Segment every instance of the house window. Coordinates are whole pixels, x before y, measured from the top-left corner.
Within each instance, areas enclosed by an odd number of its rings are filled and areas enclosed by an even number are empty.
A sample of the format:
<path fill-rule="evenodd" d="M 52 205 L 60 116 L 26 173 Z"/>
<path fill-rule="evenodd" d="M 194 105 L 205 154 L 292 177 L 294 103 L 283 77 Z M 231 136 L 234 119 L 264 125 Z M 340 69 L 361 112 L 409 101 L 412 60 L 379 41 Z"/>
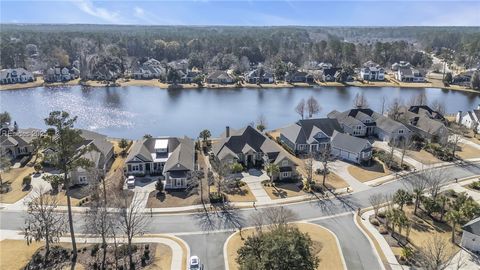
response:
<path fill-rule="evenodd" d="M 180 187 L 184 186 L 184 180 L 183 178 L 181 179 L 176 179 L 175 181 L 176 187 Z"/>
<path fill-rule="evenodd" d="M 282 178 L 285 178 L 290 177 L 290 172 L 282 172 L 281 174 Z"/>
<path fill-rule="evenodd" d="M 283 160 L 282 162 L 282 166 L 288 166 L 288 160 Z"/>
<path fill-rule="evenodd" d="M 167 179 L 166 184 L 167 186 L 171 186 L 172 182 L 171 184 L 171 179 Z"/>
<path fill-rule="evenodd" d="M 83 183 L 82 184 L 87 182 L 87 180 L 86 176 L 80 176 L 79 179 L 79 183 Z"/>
<path fill-rule="evenodd" d="M 402 129 L 398 131 L 399 134 L 403 134 L 404 132 L 404 130 Z"/>

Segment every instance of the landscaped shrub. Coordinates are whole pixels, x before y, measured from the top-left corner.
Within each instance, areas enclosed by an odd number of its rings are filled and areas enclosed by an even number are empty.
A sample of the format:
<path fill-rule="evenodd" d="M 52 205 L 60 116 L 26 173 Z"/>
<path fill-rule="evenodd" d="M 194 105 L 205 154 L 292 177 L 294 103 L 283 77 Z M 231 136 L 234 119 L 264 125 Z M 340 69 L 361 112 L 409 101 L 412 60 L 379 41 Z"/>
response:
<path fill-rule="evenodd" d="M 22 186 L 27 189 L 30 187 L 32 178 L 30 177 L 32 176 L 25 176 L 22 181 Z"/>
<path fill-rule="evenodd" d="M 244 168 L 243 168 L 242 164 L 241 164 L 237 162 L 235 163 L 234 163 L 231 165 L 231 169 L 232 173 L 238 173 L 242 172 Z"/>
<path fill-rule="evenodd" d="M 98 252 L 99 248 L 99 244 L 95 244 L 92 248 L 90 254 L 92 257 L 95 257 L 97 252 Z"/>
<path fill-rule="evenodd" d="M 162 181 L 160 180 L 159 179 L 156 183 L 155 188 L 158 192 L 163 192 L 164 186 Z"/>
<path fill-rule="evenodd" d="M 373 157 L 376 158 L 386 165 L 388 169 L 389 169 L 396 172 L 403 170 L 409 170 L 410 168 L 407 164 L 403 163 L 401 167 L 399 163 L 397 160 L 391 158 L 390 154 L 385 152 L 386 151 L 380 150 L 381 151 L 374 150 L 373 153 Z"/>
<path fill-rule="evenodd" d="M 388 230 L 387 229 L 384 225 L 380 225 L 379 229 L 378 230 L 380 234 L 388 234 Z"/>
<path fill-rule="evenodd" d="M 246 183 L 245 182 L 240 180 L 241 181 L 237 181 L 237 185 L 238 187 L 242 187 L 246 185 Z"/>
<path fill-rule="evenodd" d="M 386 213 L 383 211 L 379 212 L 378 212 L 377 216 L 380 218 L 382 218 L 382 219 L 386 217 Z"/>
<path fill-rule="evenodd" d="M 477 181 L 472 183 L 468 186 L 471 188 L 476 190 L 480 190 L 480 181 Z"/>
<path fill-rule="evenodd" d="M 212 192 L 211 194 L 210 192 L 210 203 L 223 203 L 224 201 L 224 195 L 220 193 L 216 192 Z"/>
<path fill-rule="evenodd" d="M 269 180 L 265 180 L 261 181 L 261 183 L 262 185 L 267 187 L 271 186 L 271 181 Z"/>
<path fill-rule="evenodd" d="M 375 226 L 379 226 L 380 225 L 380 221 L 379 223 L 378 219 L 374 218 L 370 220 L 370 223 Z"/>
<path fill-rule="evenodd" d="M 440 160 L 445 161 L 453 161 L 455 157 L 453 156 L 451 150 L 448 148 L 440 146 L 442 145 L 430 143 L 424 147 L 424 150 L 430 153 Z"/>

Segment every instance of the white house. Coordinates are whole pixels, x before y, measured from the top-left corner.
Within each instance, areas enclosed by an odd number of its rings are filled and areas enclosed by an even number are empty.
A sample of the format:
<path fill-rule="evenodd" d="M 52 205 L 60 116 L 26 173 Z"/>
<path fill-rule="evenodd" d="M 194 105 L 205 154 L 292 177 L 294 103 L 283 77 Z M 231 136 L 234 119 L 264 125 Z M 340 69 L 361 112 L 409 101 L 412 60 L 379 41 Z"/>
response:
<path fill-rule="evenodd" d="M 391 70 L 393 71 L 397 71 L 402 68 L 410 68 L 411 66 L 411 64 L 409 62 L 405 61 L 399 61 L 401 62 L 397 62 L 393 64 L 392 63 Z"/>
<path fill-rule="evenodd" d="M 478 217 L 465 224 L 462 228 L 463 232 L 461 242 L 461 246 L 473 252 L 480 252 L 480 217 Z"/>
<path fill-rule="evenodd" d="M 362 80 L 373 81 L 383 81 L 385 78 L 385 70 L 377 64 L 371 61 L 367 61 L 369 62 L 364 63 L 363 68 L 361 68 L 360 72 L 360 76 Z"/>
<path fill-rule="evenodd" d="M 456 122 L 468 128 L 469 129 L 476 129 L 479 134 L 480 132 L 480 103 L 477 108 L 471 111 L 464 112 L 460 111 L 457 113 L 456 118 Z"/>
<path fill-rule="evenodd" d="M 399 68 L 394 74 L 395 79 L 399 81 L 406 82 L 425 82 L 425 78 L 423 72 L 417 69 L 409 67 L 410 68 Z"/>
<path fill-rule="evenodd" d="M 34 77 L 32 73 L 33 72 L 28 71 L 23 68 L 16 68 L 14 69 L 4 69 L 0 70 L 0 84 L 10 84 L 21 83 L 32 82 L 34 81 Z"/>

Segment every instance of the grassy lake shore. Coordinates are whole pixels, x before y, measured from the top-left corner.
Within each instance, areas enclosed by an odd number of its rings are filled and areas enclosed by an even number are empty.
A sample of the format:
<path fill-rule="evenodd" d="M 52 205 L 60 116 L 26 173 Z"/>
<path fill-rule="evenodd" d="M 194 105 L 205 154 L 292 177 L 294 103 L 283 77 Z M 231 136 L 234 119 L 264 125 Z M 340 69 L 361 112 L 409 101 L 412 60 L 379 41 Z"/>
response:
<path fill-rule="evenodd" d="M 335 82 L 297 83 L 289 83 L 283 82 L 271 84 L 256 84 L 244 83 L 240 85 L 234 84 L 205 84 L 201 87 L 194 83 L 188 84 L 179 84 L 174 86 L 155 80 L 129 80 L 121 79 L 117 80 L 116 85 L 120 87 L 137 86 L 156 87 L 162 89 L 197 89 L 206 88 L 229 89 L 243 88 L 262 89 L 286 88 L 303 87 L 347 87 L 351 86 L 356 87 L 384 87 L 407 88 L 437 88 L 447 90 L 468 92 L 471 93 L 480 93 L 480 91 L 471 89 L 456 85 L 445 86 L 442 81 L 430 78 L 428 82 L 420 83 L 411 83 L 399 82 L 387 76 L 386 81 L 365 82 L 357 81 L 341 83 Z M 105 87 L 109 86 L 106 82 L 100 81 L 88 81 L 81 83 L 79 79 L 72 80 L 67 82 L 49 83 L 44 82 L 43 77 L 38 77 L 36 81 L 28 83 L 0 85 L 0 91 L 5 90 L 19 90 L 44 86 L 49 87 L 82 85 L 90 87 Z"/>

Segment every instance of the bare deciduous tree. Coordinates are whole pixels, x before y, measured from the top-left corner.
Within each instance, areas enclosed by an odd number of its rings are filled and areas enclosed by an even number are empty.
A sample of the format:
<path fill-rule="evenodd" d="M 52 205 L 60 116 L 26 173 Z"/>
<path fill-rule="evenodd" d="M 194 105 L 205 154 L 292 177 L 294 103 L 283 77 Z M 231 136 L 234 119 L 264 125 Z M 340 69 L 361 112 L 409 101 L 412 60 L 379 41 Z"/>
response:
<path fill-rule="evenodd" d="M 360 109 L 364 109 L 369 107 L 368 103 L 363 93 L 357 93 L 354 100 L 354 107 Z"/>
<path fill-rule="evenodd" d="M 426 94 L 423 92 L 415 96 L 412 96 L 410 100 L 408 105 L 413 106 L 419 106 L 426 105 L 428 104 L 428 100 Z"/>
<path fill-rule="evenodd" d="M 328 144 L 326 146 L 319 151 L 319 158 L 323 166 L 322 177 L 323 175 L 322 184 L 324 186 L 326 186 L 326 181 L 327 175 L 329 171 L 329 167 L 328 167 L 331 157 L 331 146 L 332 145 Z"/>
<path fill-rule="evenodd" d="M 24 229 L 27 244 L 37 241 L 45 240 L 45 253 L 44 262 L 45 264 L 49 261 L 50 244 L 58 242 L 61 236 L 67 231 L 66 224 L 66 219 L 64 215 L 55 211 L 58 205 L 57 196 L 50 196 L 44 188 L 40 187 L 34 191 L 33 199 L 28 203 L 27 216 Z"/>
<path fill-rule="evenodd" d="M 401 99 L 397 98 L 396 97 L 390 105 L 389 104 L 388 113 L 389 117 L 396 121 L 399 121 L 400 119 L 400 110 L 402 106 L 403 103 Z"/>
<path fill-rule="evenodd" d="M 120 196 L 119 203 L 118 220 L 120 229 L 127 238 L 127 242 L 129 261 L 131 267 L 133 265 L 132 242 L 133 238 L 137 236 L 142 235 L 146 226 L 148 222 L 147 216 L 142 212 L 143 208 L 141 203 L 143 199 L 133 199 L 130 204 L 128 200 L 128 196 L 124 195 L 125 196 Z"/>
<path fill-rule="evenodd" d="M 264 208 L 251 214 L 250 219 L 253 223 L 257 231 L 261 232 L 264 227 L 268 229 L 274 229 L 282 226 L 286 226 L 290 222 L 291 222 L 295 219 L 296 215 L 294 212 L 284 207 L 280 206 L 281 207 L 276 207 Z"/>
<path fill-rule="evenodd" d="M 101 235 L 102 241 L 102 247 L 103 253 L 102 258 L 101 269 L 106 269 L 107 247 L 107 238 L 113 237 L 114 231 L 115 223 L 113 214 L 108 211 L 107 204 L 107 190 L 105 180 L 101 178 L 101 185 L 90 184 L 91 190 L 90 204 L 85 216 L 84 230 L 86 234 L 91 234 L 95 236 Z M 91 169 L 91 175 L 97 179 L 100 174 L 99 170 Z"/>
<path fill-rule="evenodd" d="M 303 98 L 297 105 L 295 108 L 295 112 L 300 115 L 300 116 L 302 120 L 304 119 L 305 109 L 305 101 Z"/>
<path fill-rule="evenodd" d="M 427 182 L 420 172 L 403 178 L 403 182 L 409 191 L 413 193 L 415 201 L 414 208 L 414 212 L 415 216 L 417 214 L 417 210 L 420 205 L 421 199 L 428 186 Z"/>
<path fill-rule="evenodd" d="M 261 132 L 262 132 L 267 128 L 267 124 L 266 117 L 262 114 L 258 117 L 257 122 L 256 128 Z"/>
<path fill-rule="evenodd" d="M 435 100 L 430 104 L 430 108 L 438 112 L 443 115 L 443 113 L 444 115 L 446 110 L 445 107 L 445 103 L 440 100 L 436 99 L 438 100 Z"/>
<path fill-rule="evenodd" d="M 417 253 L 417 260 L 420 265 L 425 269 L 430 270 L 442 270 L 448 268 L 451 264 L 456 252 L 452 245 L 445 239 L 441 237 L 439 233 L 435 233 L 435 234 L 425 241 L 424 245 L 420 246 Z"/>
<path fill-rule="evenodd" d="M 307 101 L 306 103 L 306 107 L 308 112 L 309 118 L 312 118 L 313 115 L 318 114 L 321 109 L 321 107 L 316 99 L 312 96 L 310 96 Z"/>
<path fill-rule="evenodd" d="M 314 161 L 313 154 L 311 153 L 309 153 L 307 157 L 304 161 L 304 167 L 306 174 L 306 181 L 304 184 L 304 188 L 306 191 L 310 191 L 311 190 L 311 186 L 313 182 L 314 167 L 313 169 Z"/>
<path fill-rule="evenodd" d="M 385 202 L 384 197 L 383 195 L 379 193 L 374 193 L 376 194 L 372 194 L 369 198 L 369 201 L 374 211 L 375 217 L 378 215 L 378 211 L 379 211 L 381 205 Z"/>

